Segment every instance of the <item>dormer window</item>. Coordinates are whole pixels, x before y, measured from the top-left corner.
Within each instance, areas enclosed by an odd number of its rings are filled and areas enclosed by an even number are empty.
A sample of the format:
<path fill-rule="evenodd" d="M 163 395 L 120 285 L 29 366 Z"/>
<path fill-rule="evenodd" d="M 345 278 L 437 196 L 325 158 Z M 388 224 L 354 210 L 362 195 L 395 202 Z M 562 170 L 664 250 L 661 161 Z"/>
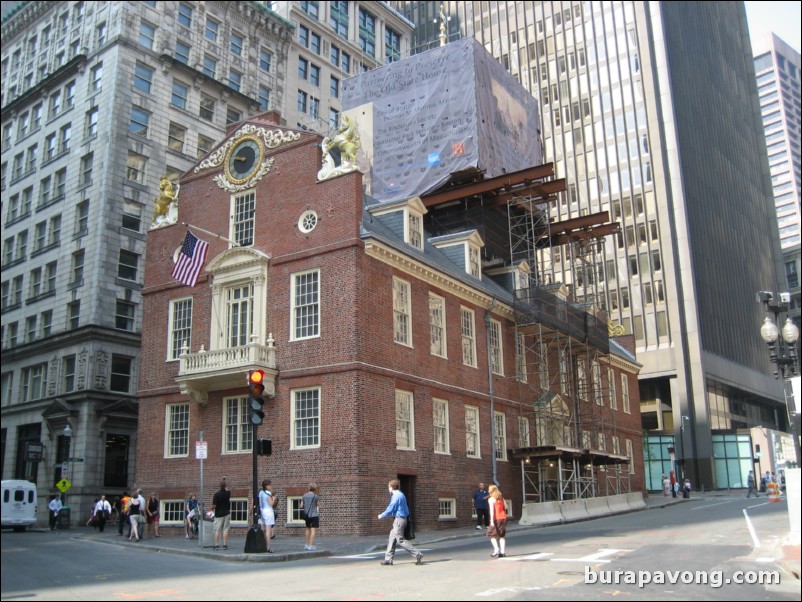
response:
<path fill-rule="evenodd" d="M 417 249 L 423 250 L 423 216 L 417 213 L 407 210 L 408 217 L 407 222 L 408 243 Z"/>
<path fill-rule="evenodd" d="M 420 251 L 424 250 L 424 240 L 423 217 L 428 211 L 418 196 L 401 201 L 381 203 L 368 209 L 374 217 L 383 217 L 383 221 L 397 236 L 402 237 L 405 243 Z"/>
<path fill-rule="evenodd" d="M 470 275 L 478 279 L 481 279 L 481 269 L 480 252 L 478 247 L 470 244 L 468 246 L 468 271 Z"/>
<path fill-rule="evenodd" d="M 476 230 L 471 230 L 466 232 L 445 235 L 429 239 L 429 242 L 468 274 L 478 280 L 482 280 L 482 272 L 481 249 L 485 244 Z"/>

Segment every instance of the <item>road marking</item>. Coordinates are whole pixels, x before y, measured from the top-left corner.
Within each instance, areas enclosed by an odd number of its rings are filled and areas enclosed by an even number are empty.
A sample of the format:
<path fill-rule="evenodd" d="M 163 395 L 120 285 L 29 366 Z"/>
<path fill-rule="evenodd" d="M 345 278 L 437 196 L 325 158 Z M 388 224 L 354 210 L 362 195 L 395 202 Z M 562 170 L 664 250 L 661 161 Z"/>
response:
<path fill-rule="evenodd" d="M 378 558 L 383 558 L 385 554 L 383 550 L 369 553 L 339 556 L 329 556 L 328 559 L 341 559 L 372 560 Z M 431 551 L 431 549 L 423 548 L 418 548 L 421 553 L 427 553 Z M 405 554 L 398 557 L 403 558 Z M 397 550 L 396 555 L 400 554 Z"/>
<path fill-rule="evenodd" d="M 607 556 L 612 556 L 621 553 L 629 552 L 632 550 L 622 549 L 605 549 L 593 554 L 578 558 L 552 558 L 551 561 L 566 562 L 580 562 L 588 564 L 593 563 L 606 563 L 612 561 L 604 558 Z"/>
<path fill-rule="evenodd" d="M 748 528 L 754 544 L 754 547 L 758 548 L 762 546 L 761 545 L 754 528 L 750 519 L 748 516 L 746 508 L 742 510 L 747 523 Z"/>
<path fill-rule="evenodd" d="M 547 553 L 543 552 L 524 556 L 505 557 L 499 560 L 508 561 L 521 561 L 538 560 L 547 558 L 554 555 L 551 553 Z"/>
<path fill-rule="evenodd" d="M 770 502 L 764 502 L 762 503 L 757 504 L 750 506 L 748 506 L 747 509 L 750 509 L 762 506 L 769 505 Z"/>
<path fill-rule="evenodd" d="M 724 501 L 691 508 L 691 510 L 695 510 L 706 509 L 716 506 L 725 504 L 733 502 L 744 498 L 731 498 Z"/>

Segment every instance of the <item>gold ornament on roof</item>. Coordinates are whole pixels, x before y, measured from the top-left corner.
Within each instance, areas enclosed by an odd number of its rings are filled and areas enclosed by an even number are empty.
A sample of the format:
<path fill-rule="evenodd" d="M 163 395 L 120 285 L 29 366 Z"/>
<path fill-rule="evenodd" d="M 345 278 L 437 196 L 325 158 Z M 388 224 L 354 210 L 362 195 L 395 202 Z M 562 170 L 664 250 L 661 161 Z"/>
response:
<path fill-rule="evenodd" d="M 619 324 L 615 324 L 612 320 L 608 320 L 608 336 L 613 337 L 623 336 L 625 333 L 625 327 Z"/>
<path fill-rule="evenodd" d="M 180 187 L 178 183 L 174 184 L 166 176 L 162 176 L 159 187 L 160 192 L 155 201 L 155 208 L 152 221 L 152 229 L 170 225 L 176 223 L 178 214 L 178 195 Z"/>
<path fill-rule="evenodd" d="M 333 136 L 324 138 L 321 145 L 323 154 L 323 164 L 321 169 L 318 173 L 318 180 L 321 181 L 358 170 L 356 162 L 356 153 L 361 144 L 360 139 L 356 131 L 356 123 L 346 115 L 341 115 L 341 125 Z"/>

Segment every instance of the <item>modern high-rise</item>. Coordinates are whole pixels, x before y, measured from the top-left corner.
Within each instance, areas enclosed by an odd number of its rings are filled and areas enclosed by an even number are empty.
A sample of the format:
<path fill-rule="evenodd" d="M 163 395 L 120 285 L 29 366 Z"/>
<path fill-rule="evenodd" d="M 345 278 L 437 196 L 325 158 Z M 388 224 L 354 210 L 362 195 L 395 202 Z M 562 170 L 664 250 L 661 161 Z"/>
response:
<path fill-rule="evenodd" d="M 84 516 L 99 493 L 113 495 L 132 485 L 136 459 L 143 274 L 145 243 L 163 176 L 173 182 L 224 137 L 228 125 L 283 104 L 287 49 L 294 37 L 291 23 L 257 2 L 72 2 L 22 3 L 3 17 L 2 26 L 2 391 L 2 477 L 31 479 L 39 485 L 40 517 L 62 476 L 72 483 L 66 494 L 73 516 Z"/>
<path fill-rule="evenodd" d="M 754 462 L 749 427 L 787 430 L 782 389 L 770 375 L 768 355 L 758 333 L 764 314 L 755 292 L 779 289 L 784 276 L 746 18 L 741 2 L 459 2 L 405 1 L 391 3 L 416 24 L 413 53 L 435 46 L 443 26 L 447 41 L 473 35 L 540 101 L 545 159 L 554 163 L 557 177 L 566 178 L 568 190 L 551 203 L 551 218 L 558 221 L 607 210 L 622 232 L 604 247 L 604 270 L 574 281 L 573 259 L 554 253 L 549 278 L 567 285 L 576 298 L 606 307 L 611 319 L 635 337 L 638 361 L 644 365 L 639 375 L 647 486 L 658 490 L 660 475 L 673 468 L 686 473 L 697 487 L 741 487 Z"/>
<path fill-rule="evenodd" d="M 758 41 L 759 49 L 754 61 L 769 162 L 771 178 L 787 281 L 784 289 L 791 293 L 791 304 L 790 313 L 799 327 L 801 298 L 800 291 L 800 231 L 802 227 L 802 210 L 800 204 L 802 186 L 800 141 L 802 137 L 802 100 L 800 96 L 800 54 L 774 34 L 769 34 L 763 39 Z"/>

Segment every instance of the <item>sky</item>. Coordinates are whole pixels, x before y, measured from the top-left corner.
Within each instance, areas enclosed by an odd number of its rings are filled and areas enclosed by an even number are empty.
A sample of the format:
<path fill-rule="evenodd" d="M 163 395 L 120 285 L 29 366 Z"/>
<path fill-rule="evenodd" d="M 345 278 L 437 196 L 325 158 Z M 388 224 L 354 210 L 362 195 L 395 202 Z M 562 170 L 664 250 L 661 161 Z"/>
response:
<path fill-rule="evenodd" d="M 760 42 L 766 33 L 773 32 L 796 51 L 800 53 L 800 30 L 802 19 L 800 12 L 802 2 L 798 1 L 745 1 L 750 33 L 754 54 L 758 51 Z"/>

